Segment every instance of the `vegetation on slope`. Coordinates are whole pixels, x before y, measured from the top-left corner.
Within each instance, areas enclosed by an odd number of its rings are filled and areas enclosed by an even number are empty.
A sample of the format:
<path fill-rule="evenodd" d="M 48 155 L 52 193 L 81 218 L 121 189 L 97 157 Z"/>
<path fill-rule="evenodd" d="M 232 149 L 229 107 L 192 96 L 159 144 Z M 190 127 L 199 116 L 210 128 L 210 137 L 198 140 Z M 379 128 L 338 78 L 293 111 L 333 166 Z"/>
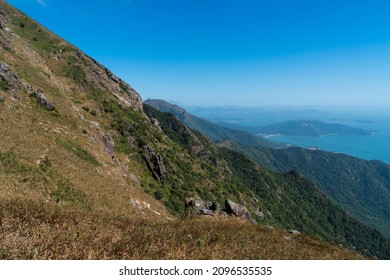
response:
<path fill-rule="evenodd" d="M 382 162 L 361 160 L 344 154 L 337 154 L 321 151 L 312 151 L 301 148 L 292 148 L 276 150 L 271 150 L 264 148 L 260 149 L 255 147 L 244 146 L 237 143 L 227 142 L 222 145 L 243 153 L 248 156 L 261 165 L 269 169 L 280 172 L 285 172 L 292 169 L 297 170 L 312 180 L 336 203 L 345 209 L 364 223 L 380 231 L 387 236 L 390 237 L 390 167 Z"/>
<path fill-rule="evenodd" d="M 361 222 L 379 231 L 388 237 L 390 236 L 390 167 L 382 162 L 376 161 L 367 161 L 341 154 L 332 153 L 321 151 L 312 151 L 300 148 L 272 149 L 252 145 L 248 145 L 234 139 L 229 139 L 229 141 L 219 141 L 218 145 L 244 154 L 253 160 L 261 166 L 273 171 L 284 173 L 294 169 L 301 173 L 316 184 L 335 203 L 350 213 Z M 208 135 L 210 130 L 217 131 L 221 128 L 214 124 L 206 128 L 208 121 L 203 121 L 204 126 L 197 126 L 200 132 L 212 139 L 213 134 Z M 150 104 L 165 108 L 169 107 L 166 103 L 155 100 Z M 174 107 L 173 113 L 182 112 L 185 110 L 177 106 L 169 105 Z M 191 118 L 202 119 L 193 116 Z"/>
<path fill-rule="evenodd" d="M 270 141 L 245 132 L 222 127 L 204 119 L 194 116 L 178 106 L 174 105 L 162 100 L 153 100 L 145 100 L 144 103 L 149 105 L 161 111 L 175 114 L 183 123 L 207 136 L 211 141 L 217 142 L 226 140 L 230 140 L 249 145 L 261 147 L 265 147 L 276 148 L 281 146 Z"/>
<path fill-rule="evenodd" d="M 252 200 L 246 202 L 252 209 L 257 208 L 264 213 L 264 218 L 259 222 L 284 228 L 297 229 L 308 234 L 318 235 L 329 241 L 339 243 L 358 250 L 365 254 L 387 259 L 390 255 L 390 242 L 377 232 L 362 224 L 334 204 L 314 185 L 294 170 L 285 174 L 280 174 L 268 171 L 253 162 L 241 154 L 223 148 L 213 149 L 213 157 L 225 161 L 232 175 L 224 179 L 227 184 L 230 180 L 241 193 L 252 194 Z M 149 117 L 158 119 L 163 131 L 183 147 L 188 146 L 188 137 L 182 137 L 185 130 L 180 127 L 179 120 L 172 114 L 160 112 L 144 104 L 144 109 Z M 205 146 L 213 146 L 206 138 L 200 137 Z"/>

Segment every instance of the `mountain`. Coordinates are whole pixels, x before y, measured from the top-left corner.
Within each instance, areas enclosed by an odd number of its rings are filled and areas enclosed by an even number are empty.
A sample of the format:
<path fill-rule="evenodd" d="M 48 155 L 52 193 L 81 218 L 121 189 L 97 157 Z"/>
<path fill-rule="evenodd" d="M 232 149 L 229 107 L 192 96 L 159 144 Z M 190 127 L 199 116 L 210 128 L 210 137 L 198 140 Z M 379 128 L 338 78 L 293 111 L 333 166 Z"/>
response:
<path fill-rule="evenodd" d="M 328 196 L 338 205 L 353 215 L 363 223 L 378 230 L 389 237 L 390 233 L 390 166 L 378 161 L 368 161 L 359 159 L 348 155 L 338 154 L 322 151 L 313 151 L 297 147 L 280 149 L 271 149 L 264 147 L 256 147 L 232 141 L 218 142 L 219 146 L 228 148 L 246 155 L 260 165 L 272 171 L 284 173 L 294 169 L 301 173 L 313 182 Z M 207 136 L 210 129 L 204 129 L 202 127 L 200 131 Z M 212 125 L 213 131 L 219 129 L 214 125 Z"/>
<path fill-rule="evenodd" d="M 173 105 L 163 100 L 152 99 L 148 99 L 143 102 L 161 111 L 175 114 L 182 122 L 190 127 L 203 133 L 210 139 L 215 142 L 228 140 L 232 140 L 243 144 L 260 147 L 266 147 L 275 148 L 282 147 L 281 145 L 246 132 L 221 127 L 209 121 L 195 116 L 189 113 L 185 110 L 177 105 Z"/>
<path fill-rule="evenodd" d="M 337 204 L 367 225 L 378 230 L 390 238 L 390 166 L 380 161 L 368 161 L 342 154 L 336 154 L 323 151 L 314 151 L 297 147 L 292 148 L 275 150 L 246 146 L 236 143 L 230 142 L 220 143 L 223 146 L 243 153 L 262 166 L 277 172 L 285 172 L 292 169 L 297 170 L 314 182 Z"/>
<path fill-rule="evenodd" d="M 390 259 L 390 242 L 379 233 L 364 225 L 330 201 L 317 187 L 295 170 L 282 174 L 268 171 L 239 153 L 216 146 L 204 136 L 181 123 L 177 117 L 143 105 L 140 95 L 130 86 L 102 65 L 5 2 L 0 0 L 0 246 L 0 259 L 225 259 L 227 255 L 232 259 L 360 259 L 363 255 L 370 258 Z M 221 214 L 208 218 L 198 217 L 182 219 L 188 205 L 184 202 L 191 197 L 200 197 L 219 210 Z M 239 217 L 237 207 L 256 226 Z M 228 206 L 237 208 L 228 213 Z"/>
<path fill-rule="evenodd" d="M 266 135 L 279 134 L 285 135 L 308 136 L 321 136 L 333 134 L 350 135 L 370 135 L 374 132 L 366 130 L 347 126 L 335 123 L 327 123 L 318 121 L 308 120 L 301 120 L 299 121 L 291 121 L 274 124 L 263 127 L 258 129 L 258 134 Z"/>

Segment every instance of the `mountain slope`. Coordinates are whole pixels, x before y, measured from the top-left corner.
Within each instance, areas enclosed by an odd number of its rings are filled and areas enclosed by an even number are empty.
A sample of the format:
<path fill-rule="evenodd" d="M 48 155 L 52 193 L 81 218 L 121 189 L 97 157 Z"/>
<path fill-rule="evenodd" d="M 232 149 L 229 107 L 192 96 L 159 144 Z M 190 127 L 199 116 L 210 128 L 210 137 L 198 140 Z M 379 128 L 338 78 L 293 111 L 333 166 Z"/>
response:
<path fill-rule="evenodd" d="M 322 200 L 329 207 L 329 211 L 320 212 L 327 216 L 346 217 L 348 233 L 337 236 L 310 215 L 313 204 L 299 212 L 309 215 L 309 222 L 302 222 L 297 218 L 291 222 L 282 219 L 292 215 L 291 208 L 274 204 L 278 195 L 276 182 L 283 186 L 282 202 L 289 201 L 289 205 L 299 204 L 305 197 L 304 193 L 300 198 L 287 192 L 291 180 L 292 190 L 309 189 L 313 193 L 318 193 L 314 186 L 294 175 L 278 175 L 264 171 L 241 155 L 219 149 L 198 133 L 192 131 L 178 122 L 171 122 L 173 131 L 164 133 L 156 121 L 146 116 L 138 93 L 103 66 L 3 1 L 0 1 L 0 237 L 0 259 L 77 259 L 226 258 L 226 247 L 230 250 L 232 259 L 263 258 L 341 259 L 362 258 L 356 254 L 307 235 L 292 236 L 281 227 L 299 225 L 307 232 L 316 232 L 310 223 L 320 226 L 317 234 L 355 248 L 369 257 L 388 258 L 390 245 L 376 232 L 364 227 L 330 204 L 320 194 L 308 201 Z M 275 224 L 279 229 L 269 229 L 232 218 L 181 220 L 180 216 L 184 210 L 184 199 L 190 196 L 198 196 L 215 201 L 230 199 L 246 205 L 253 214 L 259 206 L 275 212 L 259 221 Z M 254 177 L 247 182 L 248 174 L 233 165 L 232 158 L 240 159 Z M 261 197 L 262 190 L 271 200 Z"/>
<path fill-rule="evenodd" d="M 210 139 L 215 142 L 227 140 L 230 140 L 245 144 L 254 146 L 261 147 L 277 148 L 281 146 L 270 141 L 256 136 L 249 133 L 230 129 L 219 126 L 213 123 L 201 118 L 194 116 L 178 106 L 169 103 L 163 100 L 150 99 L 143 102 L 163 112 L 173 113 L 185 124 L 192 128 L 201 132 L 206 135 Z"/>
<path fill-rule="evenodd" d="M 388 254 L 387 247 L 390 243 L 377 232 L 361 224 L 355 219 L 335 205 L 313 184 L 295 171 L 291 171 L 285 174 L 279 174 L 268 171 L 257 165 L 241 154 L 232 151 L 228 149 L 219 149 L 212 146 L 202 135 L 195 131 L 189 131 L 173 114 L 160 112 L 145 103 L 143 111 L 152 119 L 157 119 L 162 130 L 178 144 L 191 150 L 193 146 L 190 134 L 195 135 L 204 147 L 213 147 L 210 151 L 213 157 L 224 160 L 232 176 L 226 175 L 224 182 L 227 186 L 231 181 L 242 194 L 248 193 L 245 205 L 249 208 L 255 207 L 255 212 L 261 211 L 261 218 L 259 222 L 285 228 L 293 228 L 309 234 L 319 235 L 329 241 L 343 244 L 347 246 L 353 246 L 360 251 L 367 250 L 383 257 Z"/>
<path fill-rule="evenodd" d="M 278 150 L 262 149 L 241 145 L 237 143 L 227 142 L 221 145 L 245 154 L 261 165 L 271 170 L 281 172 L 285 172 L 291 169 L 297 170 L 312 180 L 330 197 L 339 205 L 355 216 L 362 222 L 380 231 L 390 237 L 390 166 L 378 161 L 367 161 L 358 159 L 347 155 L 330 153 L 322 151 L 312 151 L 300 148 L 291 148 Z"/>
<path fill-rule="evenodd" d="M 383 163 L 376 161 L 367 161 L 341 154 L 337 154 L 321 151 L 312 151 L 300 148 L 270 149 L 263 147 L 256 147 L 249 145 L 245 145 L 232 140 L 221 142 L 218 145 L 244 154 L 262 166 L 271 170 L 284 173 L 292 169 L 295 169 L 314 182 L 336 203 L 344 209 L 352 214 L 363 223 L 380 231 L 387 236 L 390 236 L 390 214 L 390 197 L 389 193 L 390 189 L 390 167 Z M 207 137 L 210 130 L 218 130 L 214 125 L 207 128 L 197 126 Z M 177 107 L 174 112 L 182 112 L 185 110 Z"/>

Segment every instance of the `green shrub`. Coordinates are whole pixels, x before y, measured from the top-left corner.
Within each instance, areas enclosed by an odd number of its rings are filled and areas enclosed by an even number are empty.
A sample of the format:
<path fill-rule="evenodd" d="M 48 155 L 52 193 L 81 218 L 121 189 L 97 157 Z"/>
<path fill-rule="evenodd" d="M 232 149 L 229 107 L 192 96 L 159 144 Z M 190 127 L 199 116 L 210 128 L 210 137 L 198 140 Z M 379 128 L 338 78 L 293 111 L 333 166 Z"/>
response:
<path fill-rule="evenodd" d="M 0 82 L 0 89 L 4 91 L 10 90 L 9 89 L 9 85 L 8 81 L 4 80 L 3 80 L 1 81 Z"/>
<path fill-rule="evenodd" d="M 154 194 L 155 198 L 158 200 L 160 200 L 164 198 L 164 194 L 160 191 L 156 191 Z"/>

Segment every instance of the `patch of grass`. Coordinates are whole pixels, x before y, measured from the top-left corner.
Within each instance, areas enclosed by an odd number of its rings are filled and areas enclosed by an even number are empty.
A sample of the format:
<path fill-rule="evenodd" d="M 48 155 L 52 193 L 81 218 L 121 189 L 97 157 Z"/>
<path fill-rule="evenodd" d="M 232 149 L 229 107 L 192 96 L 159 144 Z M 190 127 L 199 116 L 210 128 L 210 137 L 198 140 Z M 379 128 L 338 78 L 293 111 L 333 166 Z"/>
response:
<path fill-rule="evenodd" d="M 8 151 L 0 151 L 0 169 L 7 174 L 17 174 L 29 172 L 32 171 L 30 167 L 26 165 L 21 163 L 18 159 L 17 155 L 12 152 Z"/>
<path fill-rule="evenodd" d="M 63 68 L 63 73 L 65 77 L 71 78 L 78 84 L 84 84 L 86 80 L 86 75 L 84 71 L 81 66 L 77 64 L 72 64 L 74 65 L 65 65 Z"/>
<path fill-rule="evenodd" d="M 9 85 L 8 81 L 4 80 L 1 80 L 0 83 L 0 90 L 6 91 L 9 90 Z"/>
<path fill-rule="evenodd" d="M 119 137 L 115 138 L 115 152 L 118 153 L 123 153 L 127 155 L 134 153 L 134 151 L 132 147 L 129 144 L 124 136 L 120 135 Z"/>
<path fill-rule="evenodd" d="M 86 161 L 94 165 L 95 166 L 99 166 L 100 164 L 94 156 L 85 149 L 83 148 L 78 144 L 74 142 L 68 141 L 70 140 L 65 140 L 58 138 L 57 137 L 56 142 L 56 143 L 71 152 L 77 156 L 81 159 Z"/>
<path fill-rule="evenodd" d="M 86 198 L 86 194 L 80 190 L 75 189 L 71 184 L 71 183 L 64 180 L 60 182 L 55 190 L 51 192 L 51 194 L 55 199 L 57 203 L 63 202 L 62 201 L 75 203 L 76 202 L 85 203 L 87 199 Z"/>

